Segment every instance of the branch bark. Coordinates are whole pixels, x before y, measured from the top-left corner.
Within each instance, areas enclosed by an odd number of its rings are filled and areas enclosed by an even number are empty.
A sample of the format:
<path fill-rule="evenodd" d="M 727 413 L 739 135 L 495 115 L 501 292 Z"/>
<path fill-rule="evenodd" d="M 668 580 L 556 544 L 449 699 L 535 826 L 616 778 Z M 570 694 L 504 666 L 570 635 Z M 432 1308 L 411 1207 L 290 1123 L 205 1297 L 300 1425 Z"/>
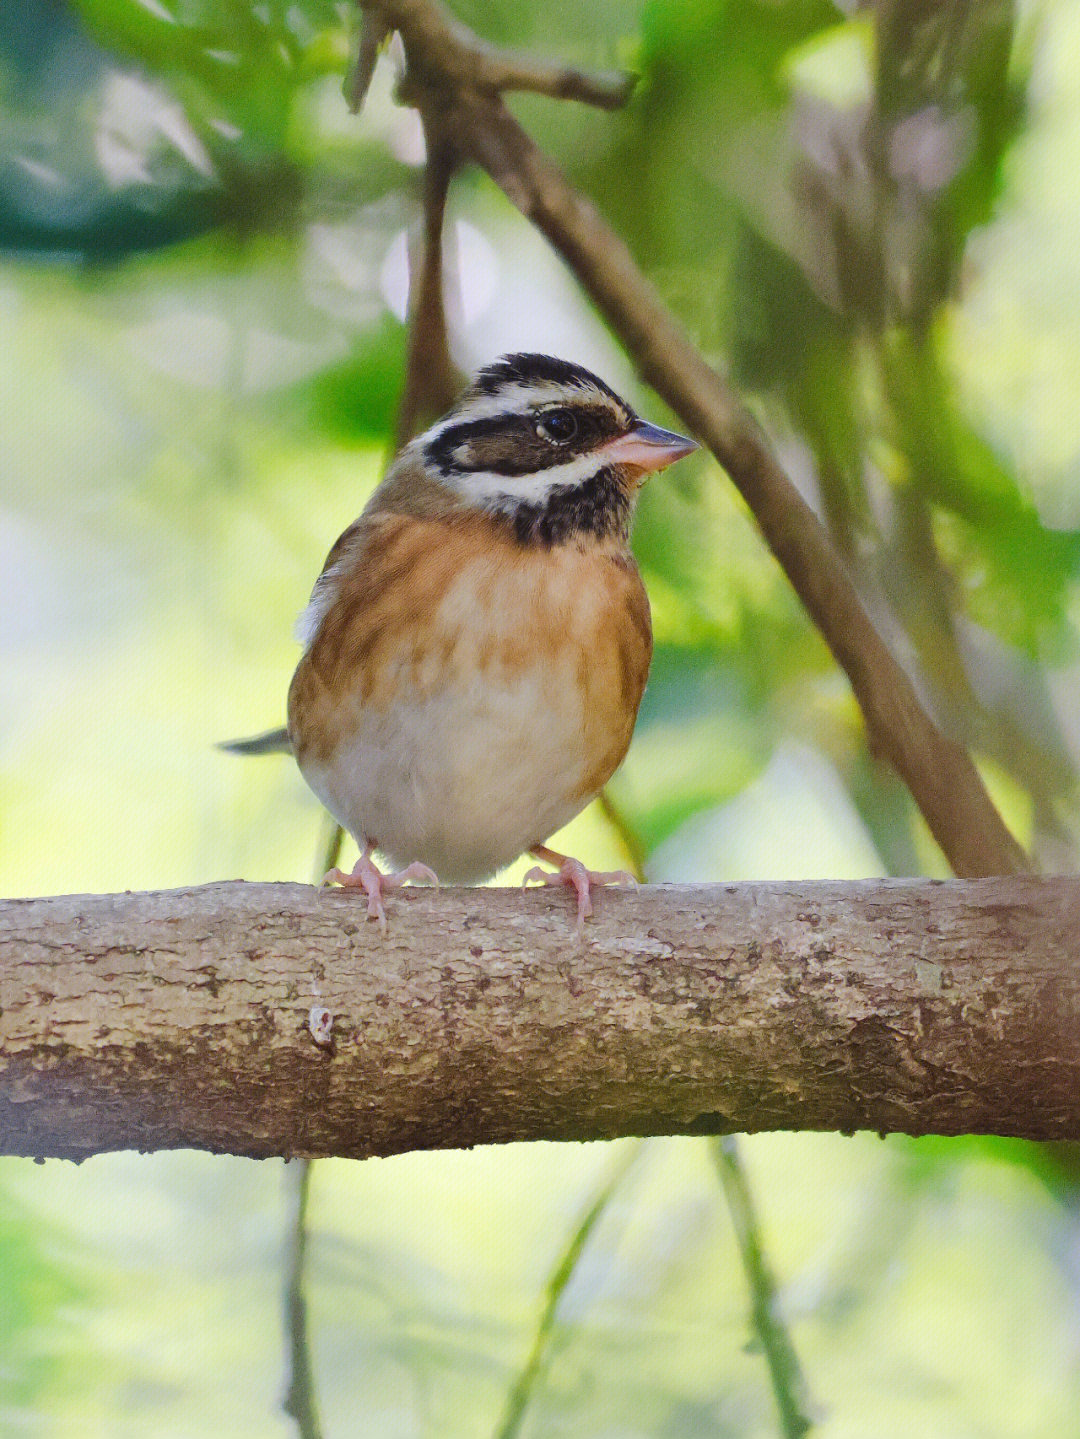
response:
<path fill-rule="evenodd" d="M 106 1149 L 194 1147 L 246 1155 L 360 1156 L 511 1140 L 604 1138 L 630 1134 L 865 1128 L 922 1133 L 992 1132 L 1041 1139 L 1080 1139 L 1080 878 L 661 887 L 601 894 L 583 946 L 575 942 L 569 908 L 547 893 L 491 889 L 407 892 L 395 898 L 388 937 L 366 923 L 352 896 L 295 885 L 226 884 L 173 892 L 3 901 L 0 906 L 0 1151 L 77 1158 Z M 316 1041 L 309 1023 L 314 1005 L 332 1015 L 329 1045 Z"/>
<path fill-rule="evenodd" d="M 1031 864 L 995 809 L 968 751 L 938 729 L 908 676 L 880 637 L 827 533 L 777 461 L 759 425 L 721 376 L 707 364 L 632 258 L 629 249 L 589 201 L 577 193 L 506 108 L 499 92 L 514 83 L 500 73 L 495 51 L 451 18 L 436 0 L 361 0 L 362 6 L 401 34 L 410 68 L 403 93 L 424 108 L 442 107 L 445 127 L 461 151 L 483 167 L 513 203 L 548 238 L 625 345 L 641 373 L 728 472 L 752 510 L 766 540 L 851 683 L 876 751 L 889 760 L 908 786 L 955 873 L 968 876 L 1021 873 Z"/>

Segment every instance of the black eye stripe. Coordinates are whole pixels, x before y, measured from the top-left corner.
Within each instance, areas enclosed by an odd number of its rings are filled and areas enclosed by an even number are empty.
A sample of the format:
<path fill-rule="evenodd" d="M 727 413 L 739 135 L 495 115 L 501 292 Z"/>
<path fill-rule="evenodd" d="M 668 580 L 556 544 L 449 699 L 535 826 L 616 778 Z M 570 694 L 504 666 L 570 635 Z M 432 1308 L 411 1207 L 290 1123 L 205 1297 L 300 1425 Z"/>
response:
<path fill-rule="evenodd" d="M 478 467 L 463 464 L 454 452 L 464 445 L 490 438 L 503 438 L 526 439 L 534 436 L 530 417 L 501 415 L 472 421 L 463 421 L 446 429 L 425 447 L 425 459 L 445 476 L 457 472 L 462 472 Z M 530 457 L 527 468 L 536 468 Z"/>
<path fill-rule="evenodd" d="M 531 418 L 528 414 L 514 415 L 505 414 L 457 423 L 447 429 L 432 443 L 441 446 L 445 445 L 451 449 L 470 440 L 491 435 L 499 435 L 529 428 Z"/>
<path fill-rule="evenodd" d="M 617 415 L 605 405 L 539 407 L 526 413 L 510 413 L 457 422 L 447 427 L 424 447 L 425 461 L 445 477 L 480 470 L 511 476 L 537 472 L 587 452 L 602 441 L 623 432 L 624 426 Z M 572 412 L 577 429 L 567 442 L 556 444 L 538 434 L 537 426 L 546 414 L 553 414 L 557 409 Z M 471 458 L 463 459 L 459 452 L 465 446 L 470 446 Z"/>

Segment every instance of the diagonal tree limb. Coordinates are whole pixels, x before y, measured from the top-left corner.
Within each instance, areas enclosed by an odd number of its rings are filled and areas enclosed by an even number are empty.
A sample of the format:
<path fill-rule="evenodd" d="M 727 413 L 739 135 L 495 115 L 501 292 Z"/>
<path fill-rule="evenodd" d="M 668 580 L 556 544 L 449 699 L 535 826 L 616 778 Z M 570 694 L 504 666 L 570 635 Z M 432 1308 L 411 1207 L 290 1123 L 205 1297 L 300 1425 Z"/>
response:
<path fill-rule="evenodd" d="M 1018 873 L 1030 868 L 1027 856 L 1001 820 L 966 749 L 938 730 L 908 678 L 877 632 L 847 572 L 818 519 L 781 468 L 759 426 L 719 374 L 706 363 L 637 266 L 624 242 L 533 142 L 502 103 L 493 63 L 477 61 L 477 47 L 491 51 L 431 0 L 361 0 L 366 10 L 374 11 L 401 34 L 409 66 L 408 94 L 440 106 L 458 148 L 485 168 L 515 206 L 546 235 L 623 342 L 642 375 L 704 441 L 741 490 L 768 543 L 853 686 L 875 751 L 887 758 L 908 785 L 933 834 L 958 875 Z"/>
<path fill-rule="evenodd" d="M 880 637 L 818 519 L 781 468 L 755 420 L 693 346 L 635 264 L 625 243 L 537 148 L 501 103 L 463 95 L 457 100 L 458 136 L 514 203 L 550 239 L 630 352 L 642 375 L 710 449 L 742 492 L 775 556 L 851 682 L 873 743 L 907 783 L 936 839 L 958 875 L 1017 873 L 1029 868 L 1026 856 L 1000 818 L 967 751 L 940 732 L 923 706 L 911 682 Z"/>

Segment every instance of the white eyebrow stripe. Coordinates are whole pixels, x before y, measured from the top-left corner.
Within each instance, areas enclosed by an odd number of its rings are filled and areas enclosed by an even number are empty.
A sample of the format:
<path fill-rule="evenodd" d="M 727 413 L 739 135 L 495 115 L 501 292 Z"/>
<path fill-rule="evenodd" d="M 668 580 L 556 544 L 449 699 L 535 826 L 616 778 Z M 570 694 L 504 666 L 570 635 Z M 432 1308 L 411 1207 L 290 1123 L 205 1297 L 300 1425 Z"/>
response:
<path fill-rule="evenodd" d="M 585 482 L 604 468 L 603 462 L 594 452 L 577 457 L 565 463 L 518 476 L 504 475 L 488 471 L 469 471 L 455 475 L 455 488 L 472 500 L 482 504 L 503 501 L 514 507 L 523 504 L 543 504 L 555 488 L 572 488 Z"/>
<path fill-rule="evenodd" d="M 477 396 L 461 403 L 459 407 L 427 431 L 424 437 L 426 442 L 434 441 L 449 430 L 475 420 L 502 417 L 515 417 L 529 414 L 535 407 L 555 402 L 572 403 L 584 399 L 589 402 L 602 404 L 613 410 L 617 407 L 611 398 L 587 384 L 571 387 L 564 383 L 550 382 L 508 386 L 498 394 Z"/>

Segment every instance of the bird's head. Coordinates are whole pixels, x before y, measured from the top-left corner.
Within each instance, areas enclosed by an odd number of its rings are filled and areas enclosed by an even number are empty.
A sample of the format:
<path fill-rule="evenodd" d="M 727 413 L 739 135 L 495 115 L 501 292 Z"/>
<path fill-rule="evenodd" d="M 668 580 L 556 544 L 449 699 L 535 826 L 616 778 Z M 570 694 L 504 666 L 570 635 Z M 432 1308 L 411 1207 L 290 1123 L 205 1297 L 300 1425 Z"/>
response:
<path fill-rule="evenodd" d="M 512 354 L 482 369 L 450 411 L 413 444 L 429 477 L 452 491 L 458 500 L 506 518 L 520 542 L 551 545 L 589 536 L 627 535 L 637 491 L 645 477 L 697 449 L 696 442 L 642 420 L 606 383 L 581 366 L 541 354 Z"/>

